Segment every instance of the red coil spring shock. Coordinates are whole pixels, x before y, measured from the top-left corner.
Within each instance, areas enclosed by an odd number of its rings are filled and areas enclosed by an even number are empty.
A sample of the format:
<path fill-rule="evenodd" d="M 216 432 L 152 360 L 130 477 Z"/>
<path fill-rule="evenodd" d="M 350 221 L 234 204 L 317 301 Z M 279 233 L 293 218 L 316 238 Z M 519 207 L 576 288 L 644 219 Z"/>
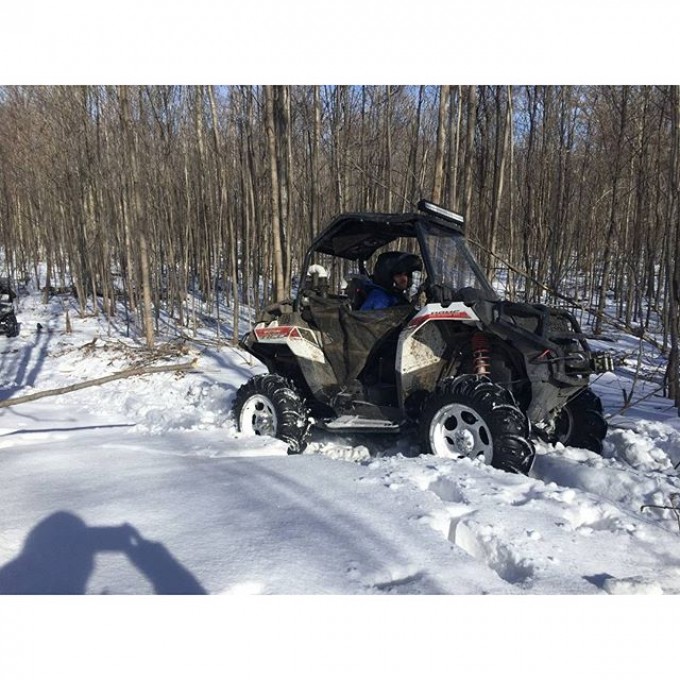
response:
<path fill-rule="evenodd" d="M 471 341 L 472 347 L 474 373 L 479 376 L 489 376 L 491 371 L 491 346 L 488 336 L 480 332 L 473 333 Z"/>

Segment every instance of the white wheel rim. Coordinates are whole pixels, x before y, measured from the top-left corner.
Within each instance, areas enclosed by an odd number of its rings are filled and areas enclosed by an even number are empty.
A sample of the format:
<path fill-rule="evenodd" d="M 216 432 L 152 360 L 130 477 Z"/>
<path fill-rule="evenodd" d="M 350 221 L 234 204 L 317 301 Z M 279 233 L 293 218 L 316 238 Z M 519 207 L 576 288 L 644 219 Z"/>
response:
<path fill-rule="evenodd" d="M 278 421 L 275 408 L 270 399 L 262 395 L 254 395 L 246 400 L 242 408 L 239 420 L 240 430 L 246 434 L 275 437 L 277 431 Z"/>
<path fill-rule="evenodd" d="M 486 423 L 476 410 L 462 404 L 455 403 L 446 405 L 437 411 L 433 418 L 430 426 L 429 435 L 432 451 L 437 455 L 476 458 L 481 458 L 486 464 L 491 464 L 493 456 L 493 444 L 490 431 Z"/>

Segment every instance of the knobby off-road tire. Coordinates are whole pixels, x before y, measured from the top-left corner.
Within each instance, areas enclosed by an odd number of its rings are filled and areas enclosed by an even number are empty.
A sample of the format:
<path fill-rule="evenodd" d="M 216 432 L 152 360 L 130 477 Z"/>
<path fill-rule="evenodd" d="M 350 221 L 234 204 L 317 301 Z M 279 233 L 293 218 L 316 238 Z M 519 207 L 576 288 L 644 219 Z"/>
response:
<path fill-rule="evenodd" d="M 254 377 L 238 389 L 233 404 L 232 411 L 238 430 L 244 434 L 270 436 L 277 438 L 288 444 L 288 455 L 302 453 L 307 444 L 309 429 L 308 411 L 301 396 L 291 381 L 277 374 L 262 374 Z"/>
<path fill-rule="evenodd" d="M 555 420 L 555 428 L 552 443 L 560 442 L 566 446 L 570 446 L 588 449 L 598 454 L 602 452 L 602 443 L 607 433 L 608 425 L 603 416 L 603 407 L 600 399 L 590 388 L 586 388 L 566 404 Z"/>
<path fill-rule="evenodd" d="M 425 451 L 437 455 L 456 455 L 464 457 L 481 458 L 488 464 L 506 471 L 527 474 L 534 459 L 535 451 L 529 437 L 530 430 L 527 416 L 519 409 L 511 392 L 485 378 L 472 375 L 464 375 L 458 377 L 445 379 L 427 399 L 423 407 L 420 429 L 422 445 Z"/>

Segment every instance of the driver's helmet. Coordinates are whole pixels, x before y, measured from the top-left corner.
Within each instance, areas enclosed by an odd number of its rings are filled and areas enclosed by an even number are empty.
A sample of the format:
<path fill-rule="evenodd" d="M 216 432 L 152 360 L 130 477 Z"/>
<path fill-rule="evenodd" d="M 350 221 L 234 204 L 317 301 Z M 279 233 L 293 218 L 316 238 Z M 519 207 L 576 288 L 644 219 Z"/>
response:
<path fill-rule="evenodd" d="M 393 290 L 393 278 L 394 274 L 403 272 L 408 274 L 410 287 L 412 274 L 415 271 L 422 271 L 422 261 L 420 257 L 410 253 L 395 251 L 389 251 L 379 255 L 376 261 L 372 278 L 377 285 L 389 291 Z"/>

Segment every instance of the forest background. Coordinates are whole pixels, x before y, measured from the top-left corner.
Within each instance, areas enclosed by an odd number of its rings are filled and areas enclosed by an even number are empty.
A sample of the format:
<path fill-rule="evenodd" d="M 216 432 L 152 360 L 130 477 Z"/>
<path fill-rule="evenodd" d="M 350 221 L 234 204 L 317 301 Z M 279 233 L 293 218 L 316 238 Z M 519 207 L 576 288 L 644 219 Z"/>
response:
<path fill-rule="evenodd" d="M 257 312 L 268 301 L 288 297 L 306 248 L 331 217 L 345 211 L 410 212 L 422 196 L 465 215 L 468 235 L 490 277 L 502 277 L 514 299 L 568 302 L 590 312 L 595 334 L 603 332 L 605 302 L 615 299 L 620 323 L 642 335 L 653 325 L 668 358 L 668 393 L 680 405 L 678 385 L 678 347 L 680 291 L 680 90 L 679 86 L 395 86 L 1 86 L 0 87 L 0 242 L 11 279 L 38 278 L 37 262 L 48 262 L 46 291 L 72 288 L 85 308 L 88 297 L 102 314 L 115 315 L 115 300 L 124 300 L 127 320 L 138 320 L 152 346 L 162 310 L 168 311 L 180 330 L 199 322 L 192 292 L 208 305 L 227 302 L 234 316 L 234 342 L 244 306 Z"/>

